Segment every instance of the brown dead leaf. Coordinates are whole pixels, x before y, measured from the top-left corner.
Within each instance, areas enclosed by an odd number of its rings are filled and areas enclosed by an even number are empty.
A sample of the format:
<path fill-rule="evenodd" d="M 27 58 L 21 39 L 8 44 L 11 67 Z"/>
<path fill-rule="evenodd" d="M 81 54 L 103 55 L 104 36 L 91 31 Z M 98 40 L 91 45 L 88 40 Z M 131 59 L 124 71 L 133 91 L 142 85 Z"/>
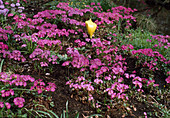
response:
<path fill-rule="evenodd" d="M 136 107 L 134 106 L 133 105 L 133 110 L 136 111 L 137 111 Z"/>
<path fill-rule="evenodd" d="M 122 117 L 123 118 L 127 115 L 123 114 Z"/>

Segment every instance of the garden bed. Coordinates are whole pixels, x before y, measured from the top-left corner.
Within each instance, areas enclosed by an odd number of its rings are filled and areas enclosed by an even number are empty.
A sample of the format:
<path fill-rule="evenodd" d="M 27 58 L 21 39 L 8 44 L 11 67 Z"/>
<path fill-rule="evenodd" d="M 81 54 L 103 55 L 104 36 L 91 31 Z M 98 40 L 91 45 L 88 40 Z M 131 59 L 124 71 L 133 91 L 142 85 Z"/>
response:
<path fill-rule="evenodd" d="M 0 15 L 1 19 L 0 30 L 0 58 L 1 62 L 0 71 L 0 78 L 1 94 L 0 105 L 1 109 L 0 116 L 4 117 L 8 116 L 13 117 L 57 117 L 61 115 L 68 117 L 76 117 L 85 118 L 89 116 L 109 118 L 132 117 L 169 117 L 169 85 L 170 79 L 169 62 L 169 42 L 170 36 L 166 36 L 154 34 L 139 28 L 132 28 L 137 19 L 132 15 L 138 10 L 120 6 L 116 6 L 106 10 L 103 2 L 92 2 L 87 1 L 83 2 L 67 1 L 69 2 L 50 1 L 45 1 L 42 7 L 42 11 L 35 8 L 36 13 L 30 14 L 30 9 L 23 9 L 29 6 L 26 0 L 0 2 L 1 8 L 3 12 Z M 87 22 L 98 27 L 94 29 L 94 34 L 89 31 Z"/>

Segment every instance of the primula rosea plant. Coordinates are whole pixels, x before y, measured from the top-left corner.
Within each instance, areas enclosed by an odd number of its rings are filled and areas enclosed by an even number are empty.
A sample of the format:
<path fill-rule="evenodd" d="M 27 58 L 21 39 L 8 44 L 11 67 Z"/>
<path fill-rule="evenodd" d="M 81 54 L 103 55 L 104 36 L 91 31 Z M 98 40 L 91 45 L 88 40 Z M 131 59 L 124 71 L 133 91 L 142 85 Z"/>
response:
<path fill-rule="evenodd" d="M 32 96 L 36 97 L 33 99 L 35 99 L 42 96 L 45 93 L 43 92 L 49 91 L 54 92 L 56 88 L 55 84 L 50 82 L 46 84 L 40 79 L 39 80 L 35 80 L 34 78 L 29 75 L 10 74 L 9 73 L 1 72 L 0 75 L 0 85 L 1 83 L 0 92 L 1 97 L 0 101 L 0 105 L 1 109 L 0 116 L 3 117 L 17 117 L 18 115 L 22 115 L 26 113 L 25 109 L 22 109 L 27 106 L 28 101 L 25 101 L 29 99 L 25 96 Z M 18 112 L 19 108 L 21 110 L 22 114 L 16 113 L 14 112 Z"/>
<path fill-rule="evenodd" d="M 97 38 L 96 39 L 92 38 L 93 39 L 86 38 L 86 39 L 85 43 L 87 48 L 82 48 L 83 46 L 81 45 L 82 41 L 80 40 L 75 40 L 75 42 L 79 45 L 76 45 L 80 48 L 68 48 L 67 51 L 68 56 L 72 56 L 72 60 L 64 62 L 62 66 L 67 66 L 70 68 L 74 67 L 78 70 L 70 77 L 69 76 L 69 80 L 66 84 L 70 86 L 75 92 L 76 90 L 78 94 L 83 96 L 87 96 L 87 100 L 93 104 L 95 108 L 97 108 L 101 110 L 113 108 L 117 105 L 122 105 L 125 103 L 127 103 L 130 97 L 128 91 L 134 87 L 139 93 L 143 93 L 144 92 L 143 88 L 146 88 L 143 86 L 147 86 L 147 87 L 151 86 L 155 87 L 160 85 L 153 83 L 156 81 L 152 81 L 147 78 L 144 78 L 137 76 L 135 72 L 127 73 L 126 74 L 127 66 L 125 60 L 119 53 L 118 47 L 113 44 L 109 41 L 103 39 Z M 133 46 L 130 46 L 129 51 L 133 49 Z M 146 51 L 142 51 L 143 53 L 147 53 L 148 54 Z M 86 49 L 90 49 L 90 51 L 88 50 Z M 156 56 L 160 56 L 162 55 L 158 55 Z M 77 71 L 81 71 L 78 73 Z M 129 83 L 131 80 L 131 84 Z M 149 68 L 153 69 L 152 67 Z"/>
<path fill-rule="evenodd" d="M 169 45 L 168 41 L 169 37 L 170 36 L 152 35 L 145 42 L 151 43 L 157 39 L 158 45 L 154 44 L 147 48 L 142 49 L 138 49 L 137 44 L 133 40 L 137 39 L 134 32 L 131 31 L 132 23 L 136 21 L 132 14 L 137 9 L 126 8 L 122 6 L 114 7 L 104 12 L 100 4 L 101 3 L 92 3 L 89 5 L 83 5 L 83 9 L 72 8 L 70 4 L 61 2 L 51 9 L 38 12 L 38 13 L 31 17 L 27 17 L 25 13 L 11 12 L 1 15 L 7 18 L 4 22 L 0 24 L 0 58 L 5 59 L 4 63 L 8 66 L 8 62 L 13 63 L 27 63 L 33 66 L 35 71 L 41 71 L 46 69 L 53 70 L 56 64 L 61 64 L 69 68 L 70 72 L 66 85 L 68 85 L 80 98 L 80 100 L 88 102 L 99 112 L 102 113 L 105 111 L 112 111 L 112 109 L 119 108 L 124 112 L 131 113 L 131 104 L 130 102 L 132 98 L 144 96 L 148 89 L 152 91 L 160 85 L 154 81 L 154 76 L 145 76 L 147 72 L 143 72 L 144 74 L 137 73 L 136 70 L 130 70 L 127 61 L 126 57 L 132 57 L 137 60 L 135 67 L 140 65 L 150 70 L 149 72 L 161 71 L 168 78 L 163 78 L 168 86 L 170 81 L 169 76 L 169 72 L 168 68 L 169 60 L 162 51 L 168 51 Z M 2 98 L 0 102 L 1 112 L 2 115 L 7 115 L 11 112 L 14 113 L 16 108 L 22 110 L 27 109 L 26 104 L 27 102 L 25 96 L 31 94 L 37 96 L 41 96 L 46 91 L 50 91 L 54 92 L 56 87 L 54 83 L 48 82 L 47 85 L 41 80 L 37 80 L 28 75 L 10 74 L 4 72 L 0 73 L 1 83 L 1 94 Z M 85 21 L 91 19 L 97 26 L 94 36 L 89 36 L 85 27 Z M 16 1 L 15 6 L 19 6 L 20 1 Z M 10 3 L 12 8 L 14 7 L 14 3 Z M 1 8 L 4 2 L 0 2 Z M 6 3 L 6 7 L 9 8 L 8 3 Z M 8 108 L 7 112 L 2 112 Z M 158 47 L 162 47 L 161 51 Z"/>

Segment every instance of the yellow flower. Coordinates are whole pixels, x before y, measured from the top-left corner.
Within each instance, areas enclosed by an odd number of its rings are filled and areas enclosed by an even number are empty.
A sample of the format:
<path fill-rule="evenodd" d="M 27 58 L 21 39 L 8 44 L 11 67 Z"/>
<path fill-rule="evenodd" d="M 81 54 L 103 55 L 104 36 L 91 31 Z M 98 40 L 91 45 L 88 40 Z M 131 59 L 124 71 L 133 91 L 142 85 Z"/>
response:
<path fill-rule="evenodd" d="M 92 37 L 92 36 L 95 31 L 97 27 L 97 24 L 95 23 L 90 19 L 87 21 L 85 21 L 85 23 L 88 33 L 90 36 L 91 39 Z"/>

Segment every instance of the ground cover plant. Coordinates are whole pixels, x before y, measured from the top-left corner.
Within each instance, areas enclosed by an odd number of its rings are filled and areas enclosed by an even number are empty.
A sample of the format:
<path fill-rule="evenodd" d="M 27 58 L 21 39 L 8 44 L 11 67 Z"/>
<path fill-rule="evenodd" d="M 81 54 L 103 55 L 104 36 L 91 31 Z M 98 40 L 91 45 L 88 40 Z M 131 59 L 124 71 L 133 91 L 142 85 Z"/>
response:
<path fill-rule="evenodd" d="M 52 1 L 44 4 L 44 10 L 30 16 L 24 9 L 28 1 L 24 0 L 5 1 L 0 0 L 0 15 L 1 19 L 0 28 L 0 58 L 1 62 L 0 69 L 0 83 L 1 94 L 0 105 L 1 109 L 0 116 L 4 117 L 8 116 L 13 117 L 59 117 L 59 113 L 55 110 L 57 101 L 61 102 L 62 98 L 55 100 L 54 94 L 60 87 L 55 85 L 59 75 L 56 71 L 58 67 L 64 68 L 65 74 L 62 73 L 64 83 L 70 93 L 68 96 L 76 100 L 93 109 L 94 113 L 88 113 L 88 116 L 113 117 L 169 117 L 169 85 L 170 81 L 169 58 L 169 42 L 170 36 L 165 36 L 151 33 L 140 28 L 134 29 L 132 24 L 136 22 L 136 19 L 133 15 L 137 9 L 126 8 L 122 6 L 106 7 L 104 2 L 94 1 L 95 2 L 83 1 L 85 2 L 69 1 L 62 2 L 56 1 Z M 88 33 L 84 22 L 90 19 L 98 26 L 92 38 Z M 60 117 L 74 117 L 86 117 L 83 113 L 79 114 L 78 108 L 74 114 L 70 114 L 68 107 L 69 100 L 66 104 L 66 109 Z M 49 79 L 49 75 L 56 75 L 54 79 Z M 63 92 L 60 90 L 59 94 Z"/>

